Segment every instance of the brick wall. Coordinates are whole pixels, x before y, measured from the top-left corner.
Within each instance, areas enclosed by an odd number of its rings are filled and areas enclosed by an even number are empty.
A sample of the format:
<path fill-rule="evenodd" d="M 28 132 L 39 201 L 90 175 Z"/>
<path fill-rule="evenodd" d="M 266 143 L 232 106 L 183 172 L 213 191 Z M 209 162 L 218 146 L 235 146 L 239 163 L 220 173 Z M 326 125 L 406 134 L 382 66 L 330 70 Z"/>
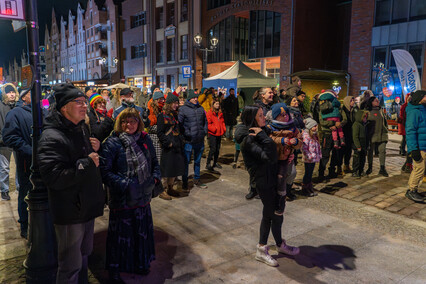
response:
<path fill-rule="evenodd" d="M 352 3 L 351 29 L 350 34 L 349 58 L 348 71 L 351 75 L 350 95 L 357 95 L 361 86 L 370 86 L 370 72 L 372 52 L 371 42 L 372 40 L 372 29 L 374 22 L 374 15 L 375 1 L 369 0 L 353 0 Z"/>

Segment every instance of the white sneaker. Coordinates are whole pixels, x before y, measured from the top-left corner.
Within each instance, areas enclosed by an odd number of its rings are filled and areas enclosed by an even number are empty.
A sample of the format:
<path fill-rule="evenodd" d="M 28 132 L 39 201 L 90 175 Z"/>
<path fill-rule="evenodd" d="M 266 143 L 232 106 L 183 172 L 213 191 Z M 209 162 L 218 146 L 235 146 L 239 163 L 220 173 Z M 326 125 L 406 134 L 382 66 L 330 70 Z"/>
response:
<path fill-rule="evenodd" d="M 298 247 L 294 247 L 287 245 L 284 239 L 280 247 L 277 247 L 278 252 L 284 254 L 293 256 L 296 255 L 300 253 L 300 249 Z"/>
<path fill-rule="evenodd" d="M 259 244 L 258 243 L 257 248 L 255 259 L 268 265 L 271 266 L 275 267 L 278 266 L 278 262 L 268 253 L 268 246 L 259 246 Z"/>

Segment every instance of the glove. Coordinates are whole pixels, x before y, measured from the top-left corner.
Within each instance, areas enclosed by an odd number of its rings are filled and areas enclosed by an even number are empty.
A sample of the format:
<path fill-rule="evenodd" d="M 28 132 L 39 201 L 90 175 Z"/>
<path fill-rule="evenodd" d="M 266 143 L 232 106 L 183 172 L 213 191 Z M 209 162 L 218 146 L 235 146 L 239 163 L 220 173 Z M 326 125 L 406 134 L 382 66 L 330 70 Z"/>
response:
<path fill-rule="evenodd" d="M 411 153 L 411 157 L 412 157 L 414 161 L 419 162 L 423 159 L 422 158 L 420 150 L 413 150 Z"/>

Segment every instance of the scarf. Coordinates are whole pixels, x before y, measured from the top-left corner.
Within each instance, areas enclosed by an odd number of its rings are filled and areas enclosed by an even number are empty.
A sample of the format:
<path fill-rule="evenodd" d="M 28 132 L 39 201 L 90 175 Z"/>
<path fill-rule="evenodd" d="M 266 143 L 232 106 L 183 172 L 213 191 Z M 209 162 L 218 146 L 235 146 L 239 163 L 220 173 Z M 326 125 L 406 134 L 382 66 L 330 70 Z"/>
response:
<path fill-rule="evenodd" d="M 288 130 L 295 131 L 295 127 L 294 122 L 291 118 L 288 122 L 283 122 L 275 120 L 272 120 L 270 124 L 273 128 L 280 130 Z"/>
<path fill-rule="evenodd" d="M 118 135 L 123 144 L 125 148 L 126 155 L 126 159 L 128 167 L 127 175 L 129 178 L 137 175 L 139 184 L 143 184 L 143 182 L 147 180 L 150 176 L 150 166 L 147 159 L 144 154 L 140 147 L 138 146 L 136 142 L 140 137 L 140 133 L 132 135 L 123 132 Z"/>

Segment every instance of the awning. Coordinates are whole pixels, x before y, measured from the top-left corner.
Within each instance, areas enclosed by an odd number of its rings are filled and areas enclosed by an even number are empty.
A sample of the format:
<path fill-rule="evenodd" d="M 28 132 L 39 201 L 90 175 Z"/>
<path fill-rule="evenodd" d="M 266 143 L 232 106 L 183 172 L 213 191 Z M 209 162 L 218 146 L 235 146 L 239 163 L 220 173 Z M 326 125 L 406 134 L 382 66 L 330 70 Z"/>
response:
<path fill-rule="evenodd" d="M 296 72 L 287 76 L 291 76 L 289 77 L 297 76 L 301 78 L 303 80 L 322 81 L 326 81 L 343 80 L 349 85 L 350 79 L 350 74 L 344 71 L 328 70 L 323 70 L 319 69 L 309 68 L 309 70 Z"/>

